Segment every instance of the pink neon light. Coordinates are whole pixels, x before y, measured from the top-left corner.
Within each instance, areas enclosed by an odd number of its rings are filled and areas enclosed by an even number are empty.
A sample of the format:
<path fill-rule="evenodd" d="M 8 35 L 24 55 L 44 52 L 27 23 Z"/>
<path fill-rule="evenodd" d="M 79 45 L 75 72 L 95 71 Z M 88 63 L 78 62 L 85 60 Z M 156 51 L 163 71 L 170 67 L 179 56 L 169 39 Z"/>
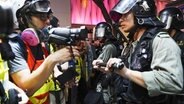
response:
<path fill-rule="evenodd" d="M 103 21 L 105 21 L 101 12 L 99 8 L 93 1 L 94 0 L 85 0 L 87 1 L 79 0 L 71 0 L 71 23 L 74 24 L 84 24 L 93 25 Z M 119 0 L 104 0 L 104 4 L 107 9 L 108 13 L 109 11 L 118 1 Z M 82 3 L 86 3 L 85 5 Z"/>
<path fill-rule="evenodd" d="M 93 1 L 94 0 L 71 0 L 71 23 L 74 24 L 81 24 L 94 25 L 100 22 L 105 21 L 101 12 L 99 8 Z M 168 2 L 168 1 L 172 1 L 170 0 L 155 0 L 155 4 L 156 3 L 158 12 L 163 9 Z M 106 8 L 109 13 L 110 9 L 112 9 L 112 7 L 120 0 L 105 0 L 103 1 Z"/>

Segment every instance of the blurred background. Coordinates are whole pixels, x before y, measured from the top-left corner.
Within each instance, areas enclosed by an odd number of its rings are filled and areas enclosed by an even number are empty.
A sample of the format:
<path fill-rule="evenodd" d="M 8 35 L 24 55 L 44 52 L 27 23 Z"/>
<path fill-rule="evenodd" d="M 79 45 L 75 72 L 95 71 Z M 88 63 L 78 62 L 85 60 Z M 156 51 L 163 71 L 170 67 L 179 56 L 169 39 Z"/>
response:
<path fill-rule="evenodd" d="M 68 26 L 77 27 L 83 25 L 84 25 L 89 28 L 93 27 L 93 26 L 99 22 L 105 21 L 101 12 L 99 8 L 94 2 L 93 0 L 50 0 L 51 2 L 51 6 L 54 12 L 54 15 L 59 19 L 61 27 L 62 26 Z M 157 12 L 161 11 L 165 6 L 175 6 L 183 10 L 184 12 L 184 0 L 155 0 L 157 7 Z M 108 12 L 119 0 L 102 0 Z"/>

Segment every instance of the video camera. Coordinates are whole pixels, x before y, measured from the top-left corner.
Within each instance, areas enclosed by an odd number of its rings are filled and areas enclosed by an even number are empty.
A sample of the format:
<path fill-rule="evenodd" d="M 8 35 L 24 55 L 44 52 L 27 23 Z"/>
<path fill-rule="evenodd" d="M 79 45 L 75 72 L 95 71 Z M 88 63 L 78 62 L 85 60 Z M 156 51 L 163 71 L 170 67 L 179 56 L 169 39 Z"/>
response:
<path fill-rule="evenodd" d="M 88 32 L 88 29 L 84 26 L 79 27 L 81 28 L 63 28 L 61 27 L 53 28 L 49 31 L 49 35 L 48 42 L 50 43 L 54 43 L 58 45 L 69 45 L 71 49 L 71 50 L 73 53 L 72 49 L 72 45 L 76 45 L 78 41 L 82 40 L 86 40 Z M 78 76 L 78 74 L 75 69 L 75 67 L 76 61 L 74 56 L 73 54 L 73 59 L 69 61 L 69 68 L 65 71 L 64 71 L 62 75 L 61 75 L 56 78 L 61 84 L 62 85 L 63 85 L 68 81 L 72 80 L 74 77 Z M 60 71 L 62 71 L 61 66 L 59 65 L 57 66 Z"/>
<path fill-rule="evenodd" d="M 85 40 L 87 38 L 88 30 L 85 26 L 81 26 L 80 28 L 63 28 L 61 27 L 53 28 L 48 32 L 50 33 L 48 41 L 50 43 L 54 43 L 60 45 L 75 45 L 77 41 L 81 40 Z"/>

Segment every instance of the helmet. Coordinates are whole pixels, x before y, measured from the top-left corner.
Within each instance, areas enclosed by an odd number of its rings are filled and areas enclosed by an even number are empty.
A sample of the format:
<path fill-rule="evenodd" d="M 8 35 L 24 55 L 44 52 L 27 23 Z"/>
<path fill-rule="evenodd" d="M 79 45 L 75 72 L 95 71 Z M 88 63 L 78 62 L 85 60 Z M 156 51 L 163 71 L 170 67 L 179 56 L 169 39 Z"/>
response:
<path fill-rule="evenodd" d="M 166 24 L 165 30 L 166 29 L 172 28 L 179 29 L 183 29 L 184 27 L 184 19 L 182 11 L 178 8 L 174 7 L 166 7 L 168 8 L 164 8 L 161 12 L 160 10 L 159 15 L 161 21 Z"/>
<path fill-rule="evenodd" d="M 28 23 L 30 22 L 29 18 L 30 20 L 29 16 L 33 15 L 31 14 L 41 13 L 45 13 L 49 14 L 53 12 L 52 11 L 50 7 L 50 1 L 48 0 L 26 0 L 24 4 L 21 8 L 17 10 L 16 14 L 17 20 L 18 18 L 19 27 L 21 30 L 25 30 L 23 29 L 28 28 Z"/>
<path fill-rule="evenodd" d="M 137 23 L 135 23 L 139 25 L 154 26 L 163 26 L 165 25 L 161 22 L 159 20 L 156 16 L 156 8 L 154 0 L 120 0 L 113 8 L 110 12 L 110 15 L 112 19 L 116 22 L 118 22 L 122 15 L 123 14 L 125 14 L 129 12 L 130 11 L 132 11 L 134 15 L 137 20 Z"/>
<path fill-rule="evenodd" d="M 112 32 L 112 26 L 106 22 L 102 22 L 98 23 L 95 27 L 95 38 L 98 38 L 109 39 L 113 37 Z"/>
<path fill-rule="evenodd" d="M 48 0 L 26 0 L 23 6 L 24 7 L 19 8 L 21 9 L 20 12 L 23 13 L 46 13 L 51 12 L 50 3 L 50 1 Z"/>

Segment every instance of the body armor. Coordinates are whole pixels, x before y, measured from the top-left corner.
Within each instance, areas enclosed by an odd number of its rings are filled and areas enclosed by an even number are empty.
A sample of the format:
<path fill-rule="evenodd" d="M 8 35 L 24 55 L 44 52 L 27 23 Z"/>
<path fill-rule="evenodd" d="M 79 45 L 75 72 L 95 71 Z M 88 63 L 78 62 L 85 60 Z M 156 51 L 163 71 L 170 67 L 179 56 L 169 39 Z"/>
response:
<path fill-rule="evenodd" d="M 152 70 L 151 68 L 152 54 L 152 43 L 154 39 L 160 30 L 160 28 L 153 28 L 151 29 L 150 29 L 144 33 L 140 40 L 137 44 L 131 56 L 129 66 L 130 64 L 130 69 L 142 72 L 146 71 L 150 71 Z M 141 103 L 144 102 L 147 104 L 152 104 L 154 101 L 154 103 L 159 102 L 165 101 L 166 96 L 165 95 L 161 95 L 156 97 L 151 97 L 148 95 L 148 91 L 144 88 L 130 81 L 129 81 L 127 93 L 125 95 L 125 99 L 129 99 L 130 101 L 141 102 Z"/>

